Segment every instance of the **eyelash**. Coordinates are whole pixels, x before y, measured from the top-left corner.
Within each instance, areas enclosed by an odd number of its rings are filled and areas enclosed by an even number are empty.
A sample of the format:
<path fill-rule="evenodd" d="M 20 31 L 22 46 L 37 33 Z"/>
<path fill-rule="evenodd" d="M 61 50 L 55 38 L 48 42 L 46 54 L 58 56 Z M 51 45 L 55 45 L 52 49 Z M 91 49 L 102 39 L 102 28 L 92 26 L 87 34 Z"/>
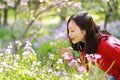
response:
<path fill-rule="evenodd" d="M 74 32 L 74 30 L 70 31 L 73 32 Z"/>

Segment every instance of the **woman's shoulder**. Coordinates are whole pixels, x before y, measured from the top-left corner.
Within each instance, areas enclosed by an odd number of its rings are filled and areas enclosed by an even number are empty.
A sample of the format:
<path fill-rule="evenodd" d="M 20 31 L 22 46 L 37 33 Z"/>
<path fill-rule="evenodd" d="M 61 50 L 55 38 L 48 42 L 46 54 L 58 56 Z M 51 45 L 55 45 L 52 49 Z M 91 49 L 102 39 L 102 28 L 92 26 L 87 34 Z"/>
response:
<path fill-rule="evenodd" d="M 112 50 L 120 50 L 120 40 L 115 37 L 111 35 L 105 35 L 107 34 L 103 35 L 102 35 L 99 37 L 98 48 L 96 52 L 97 53 L 103 55 L 107 55 L 105 54 L 109 53 L 114 51 Z M 118 49 L 116 49 L 116 48 L 117 48 Z"/>
<path fill-rule="evenodd" d="M 106 34 L 102 34 L 101 36 L 100 34 L 99 41 L 98 45 L 99 44 L 98 46 L 100 46 L 104 48 L 104 49 L 108 47 L 106 46 L 111 47 L 113 47 L 117 45 L 118 46 L 120 47 L 120 40 L 114 36 Z"/>

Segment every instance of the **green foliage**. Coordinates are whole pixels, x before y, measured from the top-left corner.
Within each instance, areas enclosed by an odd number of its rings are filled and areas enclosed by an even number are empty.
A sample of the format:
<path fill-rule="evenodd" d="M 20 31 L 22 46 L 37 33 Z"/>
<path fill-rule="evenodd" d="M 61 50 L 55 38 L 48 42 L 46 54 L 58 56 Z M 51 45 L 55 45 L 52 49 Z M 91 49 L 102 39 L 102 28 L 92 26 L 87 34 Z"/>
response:
<path fill-rule="evenodd" d="M 105 15 L 108 15 L 109 17 L 108 21 L 111 22 L 109 21 L 120 20 L 120 15 L 119 17 L 120 12 L 119 9 L 120 5 L 120 1 L 116 1 L 114 2 L 110 0 L 109 1 L 103 0 L 96 0 L 98 1 L 92 0 L 81 0 L 82 5 L 83 7 L 87 12 L 96 14 L 101 18 L 99 19 L 105 20 Z M 92 5 L 87 5 L 90 4 Z"/>
<path fill-rule="evenodd" d="M 0 27 L 0 40 L 2 45 L 1 46 L 1 47 L 5 47 L 5 45 L 3 45 L 8 43 L 8 42 L 11 38 L 11 32 L 8 27 Z"/>
<path fill-rule="evenodd" d="M 38 60 L 43 61 L 44 61 L 43 65 L 45 65 L 46 64 L 47 58 L 44 57 L 48 57 L 48 53 L 50 53 L 55 54 L 58 47 L 59 46 L 68 47 L 69 44 L 68 43 L 66 40 L 56 40 L 58 41 L 53 40 L 49 40 L 46 42 L 42 43 L 38 49 L 37 50 L 36 49 L 37 53 Z M 66 44 L 66 45 L 65 46 L 65 44 Z"/>
<path fill-rule="evenodd" d="M 9 80 L 7 79 L 14 80 L 44 80 L 48 79 L 53 80 L 87 80 L 94 80 L 92 79 L 98 80 L 102 79 L 103 80 L 109 79 L 110 76 L 107 76 L 106 73 L 105 73 L 97 68 L 96 65 L 93 65 L 90 60 L 89 64 L 90 68 L 90 69 L 87 73 L 85 69 L 84 68 L 82 72 L 77 70 L 78 69 L 74 66 L 70 66 L 64 59 L 59 56 L 61 55 L 55 54 L 58 47 L 57 46 L 69 47 L 67 42 L 62 40 L 58 40 L 56 43 L 58 44 L 50 44 L 51 41 L 48 42 L 50 43 L 45 43 L 41 46 L 44 47 L 44 48 L 40 48 L 41 52 L 47 53 L 42 56 L 42 57 L 46 58 L 46 63 L 45 61 L 41 61 L 37 60 L 36 54 L 38 54 L 39 53 L 35 53 L 31 46 L 33 46 L 27 41 L 23 52 L 20 53 L 23 55 L 15 54 L 12 51 L 12 45 L 11 45 L 2 52 L 0 52 L 0 74 L 1 80 Z M 46 65 L 41 65 L 44 63 Z M 48 48 L 45 49 L 45 47 L 46 47 Z M 21 56 L 22 58 L 22 59 L 20 58 Z"/>
<path fill-rule="evenodd" d="M 0 37 L 1 39 L 5 36 L 10 33 L 10 32 L 5 26 L 4 28 L 0 28 Z M 9 36 L 10 35 L 8 35 L 8 36 Z"/>

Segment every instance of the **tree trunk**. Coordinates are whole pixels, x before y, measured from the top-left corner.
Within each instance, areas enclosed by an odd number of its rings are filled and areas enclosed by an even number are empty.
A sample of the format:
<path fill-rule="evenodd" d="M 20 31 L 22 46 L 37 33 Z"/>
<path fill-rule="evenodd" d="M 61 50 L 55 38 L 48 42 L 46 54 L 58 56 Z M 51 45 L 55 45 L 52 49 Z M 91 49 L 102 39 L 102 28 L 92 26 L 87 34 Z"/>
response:
<path fill-rule="evenodd" d="M 4 16 L 3 25 L 7 25 L 8 13 L 8 9 L 6 8 L 4 8 Z"/>
<path fill-rule="evenodd" d="M 105 19 L 104 26 L 104 30 L 107 30 L 107 24 L 109 16 L 108 14 L 105 14 Z"/>
<path fill-rule="evenodd" d="M 0 27 L 2 24 L 1 19 L 2 13 L 0 8 L 0 10 Z"/>
<path fill-rule="evenodd" d="M 67 19 L 63 16 L 60 16 L 61 20 L 61 24 L 63 20 L 64 21 Z"/>

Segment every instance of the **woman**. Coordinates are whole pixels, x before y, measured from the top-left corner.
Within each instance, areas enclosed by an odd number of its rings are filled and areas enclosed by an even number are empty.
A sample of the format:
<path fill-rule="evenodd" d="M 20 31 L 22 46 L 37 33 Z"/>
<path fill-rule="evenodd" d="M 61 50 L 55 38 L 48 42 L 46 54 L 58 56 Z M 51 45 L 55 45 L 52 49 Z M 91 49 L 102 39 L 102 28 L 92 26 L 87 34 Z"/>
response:
<path fill-rule="evenodd" d="M 81 58 L 82 60 L 84 56 L 85 57 L 86 54 L 98 54 L 102 57 L 101 58 L 97 60 L 98 65 L 99 63 L 99 68 L 100 68 L 104 71 L 110 75 L 112 75 L 113 76 L 115 80 L 120 80 L 120 60 L 119 62 L 120 58 L 120 40 L 119 40 L 108 33 L 106 31 L 105 33 L 100 31 L 99 30 L 98 26 L 95 24 L 92 18 L 89 14 L 85 12 L 80 12 L 82 13 L 78 13 L 71 16 L 68 21 L 67 26 L 68 37 L 70 42 L 73 49 L 77 51 L 81 51 Z"/>

